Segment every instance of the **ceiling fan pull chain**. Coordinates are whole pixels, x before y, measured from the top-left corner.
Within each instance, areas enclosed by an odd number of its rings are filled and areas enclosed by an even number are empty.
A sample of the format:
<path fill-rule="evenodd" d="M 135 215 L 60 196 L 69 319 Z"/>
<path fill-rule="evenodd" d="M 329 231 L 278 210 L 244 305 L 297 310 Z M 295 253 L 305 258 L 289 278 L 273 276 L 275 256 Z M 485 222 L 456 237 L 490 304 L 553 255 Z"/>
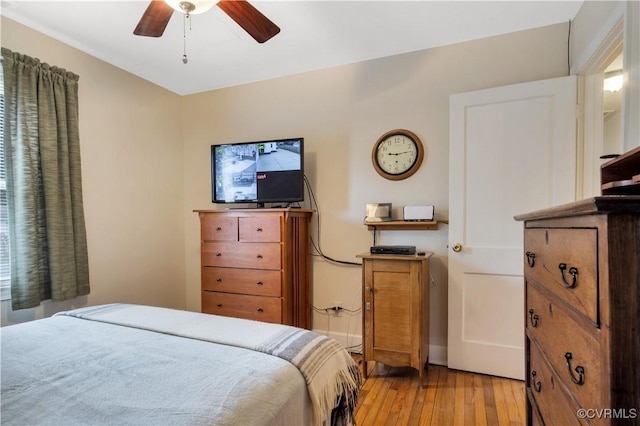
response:
<path fill-rule="evenodd" d="M 189 19 L 189 14 L 185 14 L 183 18 L 183 55 L 182 60 L 183 64 L 187 64 L 188 60 L 186 50 L 186 25 L 187 19 Z M 189 24 L 190 30 L 191 28 L 191 23 L 189 20 Z"/>

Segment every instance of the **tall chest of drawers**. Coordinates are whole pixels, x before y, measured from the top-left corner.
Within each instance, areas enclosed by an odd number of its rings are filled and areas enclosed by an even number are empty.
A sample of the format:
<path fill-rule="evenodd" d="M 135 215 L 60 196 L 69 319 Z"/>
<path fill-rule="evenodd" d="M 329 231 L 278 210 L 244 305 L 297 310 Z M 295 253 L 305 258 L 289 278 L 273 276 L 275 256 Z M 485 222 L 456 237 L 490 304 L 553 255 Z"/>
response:
<path fill-rule="evenodd" d="M 640 196 L 603 196 L 518 216 L 517 220 L 524 221 L 525 328 L 527 415 L 529 425 L 640 424 Z"/>
<path fill-rule="evenodd" d="M 201 312 L 298 326 L 304 328 L 311 328 L 310 295 L 310 238 L 309 229 L 312 210 L 288 209 L 265 209 L 195 210 L 199 214 L 201 229 Z"/>

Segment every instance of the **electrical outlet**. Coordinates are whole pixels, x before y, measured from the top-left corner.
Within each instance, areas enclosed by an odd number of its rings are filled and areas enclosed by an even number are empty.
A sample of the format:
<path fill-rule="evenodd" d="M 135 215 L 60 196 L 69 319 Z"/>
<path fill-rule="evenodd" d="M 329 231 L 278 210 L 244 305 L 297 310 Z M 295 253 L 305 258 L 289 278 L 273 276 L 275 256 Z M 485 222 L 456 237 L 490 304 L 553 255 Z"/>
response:
<path fill-rule="evenodd" d="M 332 307 L 333 311 L 336 316 L 340 316 L 343 306 L 342 307 L 342 302 L 336 301 L 334 301 Z"/>

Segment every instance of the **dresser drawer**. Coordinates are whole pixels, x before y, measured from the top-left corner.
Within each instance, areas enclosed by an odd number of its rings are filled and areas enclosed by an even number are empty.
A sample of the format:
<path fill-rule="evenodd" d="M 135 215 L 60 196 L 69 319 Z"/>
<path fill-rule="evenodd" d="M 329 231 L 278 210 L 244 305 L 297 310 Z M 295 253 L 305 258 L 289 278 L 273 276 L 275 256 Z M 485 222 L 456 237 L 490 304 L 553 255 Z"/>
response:
<path fill-rule="evenodd" d="M 212 314 L 242 318 L 267 322 L 278 323 L 282 322 L 281 298 L 279 298 L 223 293 L 206 291 L 202 291 L 202 312 Z"/>
<path fill-rule="evenodd" d="M 273 216 L 269 217 L 239 217 L 239 241 L 246 242 L 280 242 L 282 237 L 281 234 L 280 216 Z"/>
<path fill-rule="evenodd" d="M 525 230 L 524 240 L 525 254 L 525 274 L 547 288 L 578 311 L 582 313 L 595 323 L 599 323 L 598 309 L 597 246 L 597 229 L 530 228 Z"/>
<path fill-rule="evenodd" d="M 201 243 L 201 262 L 202 266 L 220 266 L 242 268 L 267 269 L 277 270 L 281 269 L 281 247 L 280 243 L 242 243 L 220 242 Z"/>
<path fill-rule="evenodd" d="M 201 229 L 201 241 L 238 241 L 238 222 L 237 217 L 229 216 L 223 216 L 215 214 L 200 213 Z"/>
<path fill-rule="evenodd" d="M 537 420 L 536 415 L 542 417 L 543 424 L 550 425 L 562 425 L 566 426 L 573 425 L 588 424 L 586 421 L 578 417 L 578 408 L 572 400 L 570 395 L 566 389 L 543 357 L 542 353 L 535 343 L 531 341 L 530 346 L 530 358 L 529 369 L 527 377 L 527 389 L 530 396 L 533 397 L 532 406 L 533 419 Z M 537 424 L 534 420 L 533 424 Z"/>
<path fill-rule="evenodd" d="M 533 284 L 527 283 L 526 309 L 527 315 L 527 330 L 530 336 L 544 348 L 547 358 L 558 375 L 584 408 L 604 407 L 603 383 L 601 381 L 601 367 L 599 334 L 600 330 L 594 327 L 588 331 L 570 317 L 566 311 L 564 304 L 559 304 L 544 294 Z M 531 348 L 535 346 L 532 341 Z"/>
<path fill-rule="evenodd" d="M 235 268 L 208 267 L 202 267 L 202 288 L 203 290 L 266 296 L 277 297 L 281 297 L 281 271 L 277 270 L 233 269 Z"/>

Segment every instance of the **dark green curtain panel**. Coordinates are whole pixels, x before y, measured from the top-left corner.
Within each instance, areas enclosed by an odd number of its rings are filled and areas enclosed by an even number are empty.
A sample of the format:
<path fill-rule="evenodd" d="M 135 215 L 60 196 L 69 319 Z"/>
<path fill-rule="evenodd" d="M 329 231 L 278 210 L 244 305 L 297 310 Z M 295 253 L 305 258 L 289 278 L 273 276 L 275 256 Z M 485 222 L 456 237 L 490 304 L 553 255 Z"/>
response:
<path fill-rule="evenodd" d="M 7 172 L 7 186 L 11 259 L 11 286 L 12 306 L 13 310 L 37 307 L 43 300 L 62 301 L 90 293 L 87 246 L 82 194 L 78 115 L 78 76 L 70 72 L 41 62 L 37 59 L 2 48 L 5 98 L 5 157 Z"/>

